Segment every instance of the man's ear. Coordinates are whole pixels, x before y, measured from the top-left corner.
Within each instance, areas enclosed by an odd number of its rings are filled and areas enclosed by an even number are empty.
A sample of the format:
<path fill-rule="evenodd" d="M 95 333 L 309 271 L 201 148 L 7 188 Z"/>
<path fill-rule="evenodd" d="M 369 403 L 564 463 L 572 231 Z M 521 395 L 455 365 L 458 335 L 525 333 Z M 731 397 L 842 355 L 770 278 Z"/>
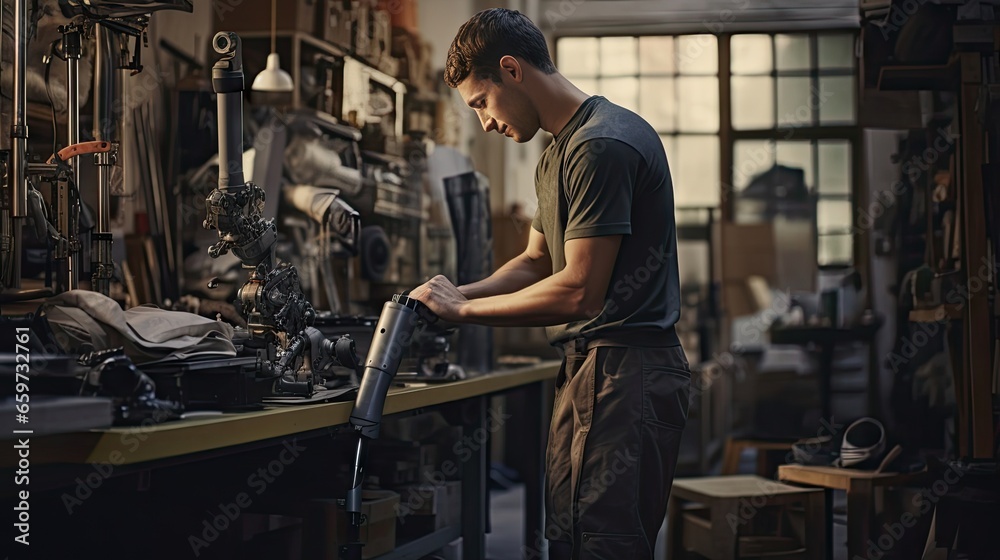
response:
<path fill-rule="evenodd" d="M 518 60 L 514 57 L 510 55 L 505 55 L 500 60 L 500 64 L 501 72 L 511 79 L 515 82 L 521 82 L 523 78 L 523 70 Z"/>

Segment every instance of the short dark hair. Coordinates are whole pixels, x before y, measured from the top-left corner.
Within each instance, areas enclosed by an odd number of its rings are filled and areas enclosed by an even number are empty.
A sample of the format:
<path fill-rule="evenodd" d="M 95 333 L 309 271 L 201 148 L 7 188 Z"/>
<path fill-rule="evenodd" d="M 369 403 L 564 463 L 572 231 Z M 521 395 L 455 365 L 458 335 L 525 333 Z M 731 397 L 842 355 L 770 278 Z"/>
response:
<path fill-rule="evenodd" d="M 479 12 L 461 26 L 449 49 L 444 80 L 450 87 L 455 88 L 471 74 L 481 79 L 488 77 L 500 83 L 499 61 L 505 54 L 520 58 L 547 74 L 553 74 L 556 69 L 551 59 L 545 39 L 541 31 L 529 18 L 517 11 L 500 8 L 494 8 Z"/>

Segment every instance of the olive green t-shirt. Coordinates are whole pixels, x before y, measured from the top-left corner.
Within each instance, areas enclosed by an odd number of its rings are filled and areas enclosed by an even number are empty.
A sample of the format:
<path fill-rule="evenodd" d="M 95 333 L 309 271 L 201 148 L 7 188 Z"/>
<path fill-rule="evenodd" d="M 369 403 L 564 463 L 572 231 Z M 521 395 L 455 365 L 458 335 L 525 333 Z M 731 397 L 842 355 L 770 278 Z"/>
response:
<path fill-rule="evenodd" d="M 613 269 L 602 313 L 588 319 L 546 328 L 550 343 L 557 344 L 580 336 L 595 338 L 605 334 L 640 330 L 646 333 L 663 330 L 665 341 L 677 341 L 672 329 L 679 317 L 680 305 L 673 188 L 663 144 L 654 129 L 638 115 L 599 96 L 587 99 L 543 153 L 537 165 L 535 178 L 538 209 L 532 225 L 545 236 L 555 274 L 566 267 L 564 243 L 572 239 L 597 236 L 622 235 L 622 242 Z"/>

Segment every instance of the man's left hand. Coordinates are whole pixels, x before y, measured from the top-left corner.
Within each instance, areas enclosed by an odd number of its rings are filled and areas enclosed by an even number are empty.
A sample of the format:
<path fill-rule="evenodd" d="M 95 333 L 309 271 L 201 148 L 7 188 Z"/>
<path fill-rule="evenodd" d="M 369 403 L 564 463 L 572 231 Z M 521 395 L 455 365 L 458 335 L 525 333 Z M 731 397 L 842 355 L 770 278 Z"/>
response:
<path fill-rule="evenodd" d="M 454 323 L 462 322 L 462 307 L 468 303 L 467 299 L 449 279 L 442 275 L 437 275 L 424 284 L 414 289 L 409 293 L 409 297 L 416 299 L 424 304 L 443 321 Z"/>

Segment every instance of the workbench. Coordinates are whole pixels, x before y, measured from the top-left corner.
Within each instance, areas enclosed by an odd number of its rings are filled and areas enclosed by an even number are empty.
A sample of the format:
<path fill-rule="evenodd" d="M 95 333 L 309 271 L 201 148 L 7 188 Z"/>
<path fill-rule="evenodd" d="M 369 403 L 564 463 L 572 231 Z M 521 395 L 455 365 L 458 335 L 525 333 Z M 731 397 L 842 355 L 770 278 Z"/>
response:
<path fill-rule="evenodd" d="M 307 450 L 301 454 L 308 460 L 294 463 L 297 478 L 324 480 L 344 477 L 331 476 L 331 457 L 344 456 L 354 451 L 342 444 L 353 405 L 353 401 L 293 406 L 271 407 L 255 411 L 219 414 L 154 424 L 30 438 L 31 537 L 33 544 L 50 539 L 65 539 L 65 527 L 53 527 L 81 510 L 92 509 L 88 514 L 99 514 L 105 527 L 128 526 L 133 515 L 149 516 L 157 524 L 165 500 L 175 520 L 184 518 L 181 503 L 222 491 L 221 487 L 255 472 L 251 467 L 297 445 Z M 428 384 L 416 383 L 391 388 L 385 404 L 384 415 L 415 413 L 427 409 L 446 410 L 459 419 L 467 435 L 488 426 L 489 396 L 516 391 L 525 412 L 506 426 L 523 444 L 522 464 L 531 465 L 529 473 L 521 473 L 525 481 L 524 531 L 526 547 L 541 546 L 543 493 L 542 488 L 544 447 L 548 424 L 545 382 L 556 378 L 559 362 L 544 362 L 536 365 L 501 371 L 456 382 Z M 474 446 L 461 462 L 462 523 L 398 546 L 395 551 L 378 558 L 421 558 L 462 536 L 464 559 L 484 559 L 487 516 L 486 492 L 489 468 L 489 444 Z M 13 478 L 17 463 L 16 441 L 7 440 L 0 464 L 4 476 Z M 183 521 L 193 528 L 204 514 L 205 505 L 192 505 L 195 521 Z M 115 536 L 106 536 L 90 542 L 113 546 Z M 2 492 L 10 501 L 14 485 L 7 483 Z M 148 502 L 156 512 L 136 511 Z M 154 487 L 167 489 L 159 496 L 148 491 Z M 121 518 L 107 519 L 107 511 L 118 512 Z M 116 557 L 101 549 L 101 558 Z"/>

